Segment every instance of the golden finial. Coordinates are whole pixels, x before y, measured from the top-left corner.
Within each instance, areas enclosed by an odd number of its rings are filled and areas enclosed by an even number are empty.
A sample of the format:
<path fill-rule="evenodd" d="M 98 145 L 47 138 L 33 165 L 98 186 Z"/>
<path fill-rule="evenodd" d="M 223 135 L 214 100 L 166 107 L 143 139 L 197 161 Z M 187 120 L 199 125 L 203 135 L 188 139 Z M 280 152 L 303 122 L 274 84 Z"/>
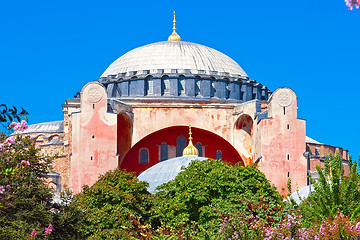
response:
<path fill-rule="evenodd" d="M 175 12 L 174 10 L 174 15 L 173 26 L 173 30 L 172 34 L 168 37 L 168 41 L 181 41 L 181 37 L 176 33 L 176 21 L 175 16 Z"/>
<path fill-rule="evenodd" d="M 183 150 L 183 156 L 188 155 L 194 155 L 198 156 L 199 153 L 197 148 L 193 146 L 192 140 L 193 138 L 192 139 L 191 125 L 189 125 L 189 143 L 187 147 Z"/>

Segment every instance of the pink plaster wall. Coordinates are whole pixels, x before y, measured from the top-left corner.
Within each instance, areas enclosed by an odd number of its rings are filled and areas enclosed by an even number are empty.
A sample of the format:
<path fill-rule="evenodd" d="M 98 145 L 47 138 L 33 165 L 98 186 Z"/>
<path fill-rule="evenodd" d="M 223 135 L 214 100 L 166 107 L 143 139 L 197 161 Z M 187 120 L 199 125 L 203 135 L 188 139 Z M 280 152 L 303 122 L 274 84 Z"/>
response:
<path fill-rule="evenodd" d="M 261 120 L 259 124 L 259 131 L 261 135 L 261 154 L 263 158 L 260 163 L 260 170 L 265 173 L 266 177 L 277 187 L 278 191 L 282 192 L 282 188 L 286 189 L 287 180 L 290 178 L 292 182 L 292 191 L 296 191 L 296 185 L 299 189 L 307 185 L 307 162 L 303 155 L 305 148 L 305 121 L 297 118 L 297 99 L 295 94 L 290 88 L 278 88 L 273 94 L 269 102 L 268 109 L 270 118 Z"/>
<path fill-rule="evenodd" d="M 153 107 L 149 103 L 149 107 L 141 107 L 133 106 L 134 118 L 132 145 L 136 144 L 140 140 L 150 133 L 172 126 L 187 126 L 190 124 L 194 127 L 213 132 L 230 142 L 232 142 L 232 129 L 235 119 L 232 115 L 233 111 L 233 107 L 221 107 L 217 108 L 204 106 L 200 108 L 196 107 L 163 107 L 159 106 Z"/>
<path fill-rule="evenodd" d="M 83 185 L 91 185 L 98 180 L 99 175 L 118 167 L 117 146 L 117 114 L 107 112 L 107 97 L 104 87 L 98 83 L 94 82 L 90 82 L 84 86 L 81 92 L 81 107 L 80 112 L 72 114 L 72 153 L 70 167 L 71 177 L 70 181 L 72 190 L 76 193 L 80 192 Z"/>

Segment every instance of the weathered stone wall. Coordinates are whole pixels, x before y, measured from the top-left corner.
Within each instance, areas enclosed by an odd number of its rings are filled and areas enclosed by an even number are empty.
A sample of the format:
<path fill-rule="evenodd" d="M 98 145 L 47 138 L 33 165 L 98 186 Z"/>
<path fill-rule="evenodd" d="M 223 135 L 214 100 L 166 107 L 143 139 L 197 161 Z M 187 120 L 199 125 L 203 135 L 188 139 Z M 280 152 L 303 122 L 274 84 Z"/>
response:
<path fill-rule="evenodd" d="M 261 171 L 263 171 L 267 177 L 279 190 L 286 189 L 286 184 L 289 177 L 292 181 L 292 190 L 297 186 L 300 188 L 306 186 L 307 182 L 307 162 L 303 155 L 305 148 L 305 121 L 297 118 L 297 99 L 295 94 L 290 88 L 278 88 L 273 94 L 269 101 L 268 108 L 268 119 L 263 119 L 259 122 L 260 138 L 256 140 L 261 142 L 261 152 L 262 158 L 259 163 Z"/>
<path fill-rule="evenodd" d="M 118 167 L 117 146 L 117 114 L 108 112 L 108 103 L 105 89 L 99 82 L 90 82 L 84 86 L 80 94 L 81 98 L 81 105 L 80 112 L 72 114 L 71 120 L 72 130 L 71 128 L 72 144 L 71 143 L 72 153 L 70 167 L 70 180 L 72 190 L 76 193 L 80 192 L 83 185 L 91 185 L 95 183 L 100 175 L 108 171 Z"/>

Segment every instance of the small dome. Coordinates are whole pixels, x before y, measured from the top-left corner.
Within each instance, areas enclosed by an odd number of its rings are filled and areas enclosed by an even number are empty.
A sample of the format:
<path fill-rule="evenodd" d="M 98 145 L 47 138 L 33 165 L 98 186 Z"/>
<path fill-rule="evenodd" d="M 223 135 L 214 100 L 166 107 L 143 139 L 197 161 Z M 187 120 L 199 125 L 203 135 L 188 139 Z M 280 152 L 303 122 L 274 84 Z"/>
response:
<path fill-rule="evenodd" d="M 189 125 L 189 141 L 188 146 L 184 148 L 183 152 L 183 156 L 187 155 L 191 155 L 198 156 L 199 154 L 198 149 L 193 145 L 192 141 L 193 137 L 192 139 L 191 125 Z"/>
<path fill-rule="evenodd" d="M 247 76 L 243 69 L 233 60 L 224 54 L 214 49 L 195 43 L 180 41 L 163 41 L 136 48 L 126 53 L 111 64 L 101 76 L 102 77 L 106 77 L 110 75 L 115 75 L 133 72 L 131 73 L 138 74 L 159 73 L 159 70 L 165 72 L 182 74 L 181 73 L 219 75 L 224 72 L 232 76 L 240 76 L 246 78 Z"/>
<path fill-rule="evenodd" d="M 174 180 L 177 175 L 182 171 L 182 167 L 188 167 L 191 162 L 196 160 L 201 161 L 207 160 L 208 158 L 191 155 L 188 155 L 180 157 L 174 158 L 161 162 L 160 162 L 141 173 L 137 178 L 141 181 L 145 181 L 149 183 L 148 191 L 153 193 L 157 187 L 164 183 Z"/>
<path fill-rule="evenodd" d="M 198 154 L 198 150 L 194 145 L 193 147 L 192 141 L 183 151 L 183 156 L 186 155 L 191 155 L 198 156 L 199 152 Z"/>

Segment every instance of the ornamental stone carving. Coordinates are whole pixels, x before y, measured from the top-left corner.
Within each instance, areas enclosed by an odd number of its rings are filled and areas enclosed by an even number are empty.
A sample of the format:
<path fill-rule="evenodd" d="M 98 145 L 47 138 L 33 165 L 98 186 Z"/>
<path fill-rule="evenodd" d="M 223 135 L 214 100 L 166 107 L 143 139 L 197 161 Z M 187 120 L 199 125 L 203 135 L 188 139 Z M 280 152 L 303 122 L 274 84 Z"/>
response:
<path fill-rule="evenodd" d="M 286 107 L 290 106 L 293 100 L 290 92 L 288 89 L 282 89 L 278 91 L 280 91 L 280 92 L 278 96 L 277 103 L 282 107 Z"/>
<path fill-rule="evenodd" d="M 95 87 L 88 89 L 87 98 L 87 100 L 90 102 L 95 103 L 99 102 L 102 98 L 102 96 L 99 90 Z"/>

